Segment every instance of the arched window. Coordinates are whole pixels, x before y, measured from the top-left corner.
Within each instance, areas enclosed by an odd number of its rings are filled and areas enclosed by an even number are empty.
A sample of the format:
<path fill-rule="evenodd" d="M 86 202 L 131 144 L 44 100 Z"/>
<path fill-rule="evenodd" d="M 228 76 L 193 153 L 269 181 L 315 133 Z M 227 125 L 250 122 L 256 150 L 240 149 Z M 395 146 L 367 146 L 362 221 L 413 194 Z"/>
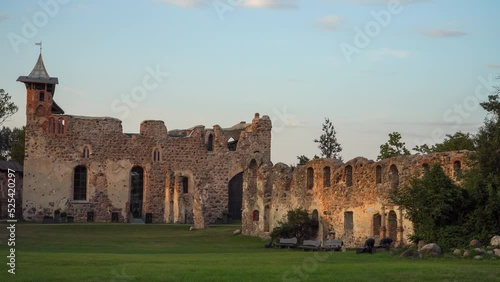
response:
<path fill-rule="evenodd" d="M 380 232 L 382 223 L 381 215 L 377 213 L 378 214 L 373 215 L 373 236 L 380 236 Z"/>
<path fill-rule="evenodd" d="M 390 169 L 390 173 L 391 187 L 393 189 L 397 189 L 399 185 L 399 173 L 397 168 L 395 165 L 391 165 Z"/>
<path fill-rule="evenodd" d="M 212 152 L 213 150 L 213 135 L 211 134 L 208 135 L 207 146 L 207 150 L 208 152 Z"/>
<path fill-rule="evenodd" d="M 48 124 L 48 132 L 52 134 L 56 133 L 55 132 L 55 128 L 56 128 L 55 124 L 55 120 L 52 116 L 50 119 L 49 117 Z"/>
<path fill-rule="evenodd" d="M 352 166 L 348 165 L 345 169 L 345 182 L 347 186 L 347 187 L 351 187 L 353 185 L 352 172 Z"/>
<path fill-rule="evenodd" d="M 82 153 L 83 158 L 89 158 L 90 154 L 90 151 L 88 147 L 86 145 L 83 149 L 83 155 Z"/>
<path fill-rule="evenodd" d="M 259 221 L 259 212 L 258 210 L 254 210 L 253 213 L 253 221 L 255 222 Z"/>
<path fill-rule="evenodd" d="M 308 189 L 312 189 L 314 184 L 314 172 L 313 168 L 309 167 L 307 170 L 307 187 Z"/>
<path fill-rule="evenodd" d="M 74 172 L 73 181 L 74 179 L 73 188 L 74 191 L 73 200 L 86 200 L 87 190 L 87 168 L 84 166 L 78 166 L 74 168 Z"/>
<path fill-rule="evenodd" d="M 397 228 L 398 230 L 397 216 L 395 211 L 391 210 L 388 215 L 388 233 L 389 237 L 395 241 L 397 240 Z"/>
<path fill-rule="evenodd" d="M 64 134 L 65 130 L 65 122 L 63 118 L 59 118 L 58 121 L 57 133 L 60 134 Z"/>
<path fill-rule="evenodd" d="M 462 175 L 461 166 L 461 162 L 459 161 L 455 161 L 453 165 L 454 173 L 454 177 L 456 181 L 460 181 L 461 179 L 461 173 Z"/>
<path fill-rule="evenodd" d="M 153 161 L 156 162 L 160 161 L 161 159 L 161 157 L 160 152 L 158 148 L 155 148 L 153 151 Z"/>
<path fill-rule="evenodd" d="M 324 187 L 330 187 L 331 183 L 330 182 L 331 172 L 330 167 L 326 166 L 328 167 L 324 167 L 323 172 Z"/>
<path fill-rule="evenodd" d="M 237 147 L 238 140 L 235 140 L 232 136 L 228 141 L 227 143 L 229 151 L 236 151 Z"/>
<path fill-rule="evenodd" d="M 377 165 L 376 168 L 376 184 L 381 184 L 382 182 L 382 169 L 380 165 Z"/>
<path fill-rule="evenodd" d="M 138 218 L 142 216 L 143 193 L 144 189 L 144 172 L 143 168 L 139 166 L 132 167 L 130 174 L 130 211 L 134 218 Z"/>

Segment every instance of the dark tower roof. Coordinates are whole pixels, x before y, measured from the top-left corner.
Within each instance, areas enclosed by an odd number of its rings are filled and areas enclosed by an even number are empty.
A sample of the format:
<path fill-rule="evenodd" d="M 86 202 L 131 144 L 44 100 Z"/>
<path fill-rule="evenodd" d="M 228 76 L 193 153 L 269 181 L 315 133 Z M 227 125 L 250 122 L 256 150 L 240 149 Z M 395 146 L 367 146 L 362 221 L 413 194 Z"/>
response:
<path fill-rule="evenodd" d="M 24 82 L 40 83 L 53 84 L 58 84 L 58 78 L 52 77 L 49 76 L 44 65 L 43 61 L 42 54 L 40 54 L 37 62 L 30 74 L 27 76 L 20 76 L 17 80 L 17 81 Z"/>

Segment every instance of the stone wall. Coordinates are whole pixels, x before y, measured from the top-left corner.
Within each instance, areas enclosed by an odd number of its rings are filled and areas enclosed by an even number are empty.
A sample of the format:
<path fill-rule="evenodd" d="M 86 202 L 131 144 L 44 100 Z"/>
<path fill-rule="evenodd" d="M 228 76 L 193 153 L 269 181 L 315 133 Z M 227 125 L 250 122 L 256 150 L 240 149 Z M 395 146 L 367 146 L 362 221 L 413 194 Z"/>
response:
<path fill-rule="evenodd" d="M 311 214 L 317 214 L 320 226 L 317 239 L 324 240 L 331 238 L 342 239 L 349 247 L 362 245 L 368 237 L 374 237 L 378 240 L 384 237 L 391 237 L 399 244 L 407 244 L 407 235 L 413 233 L 412 224 L 405 218 L 402 210 L 390 202 L 389 197 L 392 190 L 401 185 L 406 185 L 412 176 L 418 177 L 425 173 L 426 166 L 435 163 L 441 164 L 448 175 L 459 182 L 461 170 L 465 168 L 464 158 L 468 152 L 458 151 L 425 155 L 405 156 L 387 159 L 377 162 L 360 157 L 351 160 L 345 163 L 332 159 L 314 159 L 305 165 L 292 168 L 280 162 L 276 165 L 257 159 L 253 166 L 249 164 L 245 172 L 243 198 L 243 234 L 267 237 L 280 220 L 284 220 L 288 211 L 300 207 L 306 208 Z M 255 219 L 255 213 L 260 216 Z"/>
<path fill-rule="evenodd" d="M 119 221 L 125 222 L 129 217 L 130 185 L 130 171 L 139 165 L 144 171 L 143 216 L 151 212 L 153 223 L 172 222 L 184 223 L 189 222 L 200 228 L 217 219 L 227 207 L 228 182 L 236 174 L 243 171 L 249 159 L 257 157 L 270 162 L 271 123 L 269 117 L 256 114 L 251 124 L 243 122 L 229 128 L 222 128 L 216 124 L 212 129 L 207 129 L 203 126 L 197 126 L 190 129 L 169 131 L 162 121 L 144 121 L 140 126 L 140 134 L 123 134 L 121 121 L 113 118 L 97 118 L 66 115 L 30 115 L 28 110 L 26 137 L 24 219 L 41 221 L 44 215 L 52 215 L 55 209 L 60 209 L 74 216 L 76 221 L 87 221 L 87 212 L 93 212 L 95 222 L 111 222 L 111 212 L 119 212 Z M 88 175 L 86 200 L 81 201 L 73 200 L 74 169 L 78 166 L 85 166 Z M 56 120 L 64 119 L 64 134 L 55 134 L 50 132 L 48 123 L 52 118 Z M 179 183 L 181 177 L 189 177 L 189 193 L 184 194 Z M 237 141 L 236 150 L 232 151 L 227 147 L 230 137 Z M 213 140 L 213 144 L 208 151 L 208 139 Z M 155 160 L 155 149 L 159 154 L 159 158 Z"/>

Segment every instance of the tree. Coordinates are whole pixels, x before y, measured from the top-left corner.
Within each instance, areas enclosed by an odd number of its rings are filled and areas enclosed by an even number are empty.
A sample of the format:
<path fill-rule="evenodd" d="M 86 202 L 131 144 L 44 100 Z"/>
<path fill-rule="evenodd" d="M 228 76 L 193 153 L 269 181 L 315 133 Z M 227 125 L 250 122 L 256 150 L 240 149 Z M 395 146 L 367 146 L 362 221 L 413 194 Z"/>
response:
<path fill-rule="evenodd" d="M 21 128 L 17 128 L 11 129 L 7 127 L 3 127 L 0 131 L 0 160 L 6 160 L 15 161 L 23 164 L 24 158 L 25 128 L 24 126 Z"/>
<path fill-rule="evenodd" d="M 469 239 L 465 231 L 459 234 L 455 234 L 460 230 L 466 219 L 467 213 L 470 208 L 466 191 L 454 184 L 452 180 L 446 175 L 440 165 L 434 164 L 426 174 L 421 178 L 414 178 L 410 179 L 409 186 L 400 188 L 392 195 L 394 203 L 404 208 L 406 212 L 405 215 L 414 224 L 414 236 L 421 238 L 429 242 L 436 242 L 442 247 L 456 247 L 467 243 Z"/>
<path fill-rule="evenodd" d="M 8 93 L 7 93 L 2 89 L 0 89 L 0 124 L 1 124 L 8 118 L 17 112 L 18 108 L 14 103 L 10 101 L 11 98 Z"/>
<path fill-rule="evenodd" d="M 343 160 L 339 153 L 343 150 L 341 146 L 337 140 L 336 136 L 336 132 L 332 123 L 329 118 L 325 118 L 325 122 L 323 123 L 323 127 L 322 129 L 323 133 L 319 139 L 315 139 L 314 142 L 319 143 L 318 147 L 321 152 L 321 156 L 327 158 L 335 158 L 341 160 Z"/>
<path fill-rule="evenodd" d="M 419 153 L 425 154 L 437 152 L 445 152 L 452 151 L 465 150 L 474 151 L 476 148 L 475 144 L 474 135 L 467 133 L 457 132 L 453 135 L 447 134 L 445 139 L 442 143 L 438 143 L 430 147 L 426 144 L 419 146 L 418 145 L 413 148 L 413 150 Z"/>
<path fill-rule="evenodd" d="M 297 156 L 298 162 L 299 160 L 298 165 L 305 165 L 308 161 L 309 163 L 310 159 L 304 155 L 300 155 L 302 156 Z"/>
<path fill-rule="evenodd" d="M 380 154 L 377 159 L 378 160 L 404 155 L 410 155 L 410 151 L 406 149 L 405 144 L 404 142 L 401 142 L 401 137 L 400 133 L 396 132 L 394 132 L 389 134 L 389 138 L 388 142 L 380 146 Z"/>
<path fill-rule="evenodd" d="M 296 208 L 296 209 L 288 211 L 287 216 L 287 220 L 278 222 L 278 227 L 274 228 L 271 234 L 272 238 L 288 238 L 297 237 L 298 242 L 302 243 L 304 239 L 308 239 L 313 238 L 316 234 L 318 226 L 318 221 L 309 216 L 309 214 L 307 210 L 303 208 Z"/>
<path fill-rule="evenodd" d="M 14 128 L 12 131 L 12 136 L 10 146 L 10 160 L 13 161 L 23 164 L 24 163 L 25 145 L 25 128 L 24 126 L 21 128 Z"/>

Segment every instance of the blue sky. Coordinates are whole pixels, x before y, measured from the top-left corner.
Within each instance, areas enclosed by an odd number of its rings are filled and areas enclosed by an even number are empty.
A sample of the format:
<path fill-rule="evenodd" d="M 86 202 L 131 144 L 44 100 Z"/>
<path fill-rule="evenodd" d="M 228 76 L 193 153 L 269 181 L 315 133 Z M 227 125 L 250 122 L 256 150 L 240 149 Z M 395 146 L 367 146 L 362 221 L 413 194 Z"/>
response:
<path fill-rule="evenodd" d="M 398 1 L 374 0 L 113 0 L 105 1 L 52 0 L 0 1 L 0 87 L 8 92 L 21 110 L 3 125 L 20 126 L 25 123 L 25 90 L 23 85 L 15 81 L 19 75 L 28 75 L 36 61 L 39 51 L 34 42 L 43 41 L 43 56 L 49 75 L 60 78 L 55 99 L 68 115 L 109 116 L 122 118 L 125 132 L 138 132 L 140 121 L 150 119 L 164 120 L 168 129 L 187 128 L 197 125 L 229 127 L 243 120 L 250 121 L 255 112 L 269 115 L 274 122 L 272 154 L 272 162 L 296 163 L 296 155 L 320 154 L 313 140 L 321 134 L 321 124 L 326 116 L 333 121 L 346 161 L 360 155 L 374 160 L 390 132 L 399 131 L 409 149 L 417 144 L 441 142 L 445 134 L 458 131 L 475 132 L 486 114 L 477 104 L 485 99 L 492 85 L 499 85 L 500 65 L 500 1 L 402 0 Z"/>

